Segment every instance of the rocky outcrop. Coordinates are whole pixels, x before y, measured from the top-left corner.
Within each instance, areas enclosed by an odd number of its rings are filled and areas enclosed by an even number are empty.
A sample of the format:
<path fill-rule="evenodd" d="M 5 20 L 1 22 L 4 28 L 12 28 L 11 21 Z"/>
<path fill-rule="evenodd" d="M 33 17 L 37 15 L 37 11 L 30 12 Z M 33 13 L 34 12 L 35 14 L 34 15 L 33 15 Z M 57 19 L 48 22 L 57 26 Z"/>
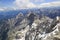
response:
<path fill-rule="evenodd" d="M 56 19 L 52 19 L 46 16 L 42 16 L 41 18 L 38 14 L 32 13 L 27 14 L 25 17 L 23 14 L 19 14 L 14 18 L 8 19 L 8 22 L 7 22 L 9 25 L 9 31 L 7 32 L 7 36 L 6 40 L 60 40 L 60 21 L 59 17 Z M 58 19 L 58 20 L 57 21 L 57 19 Z"/>

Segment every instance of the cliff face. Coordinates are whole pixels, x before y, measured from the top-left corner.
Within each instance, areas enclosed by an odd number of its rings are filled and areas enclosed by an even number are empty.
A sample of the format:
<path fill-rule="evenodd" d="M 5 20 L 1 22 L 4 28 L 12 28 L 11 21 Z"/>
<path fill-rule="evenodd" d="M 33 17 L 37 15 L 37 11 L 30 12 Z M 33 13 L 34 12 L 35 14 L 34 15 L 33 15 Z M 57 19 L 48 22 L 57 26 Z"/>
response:
<path fill-rule="evenodd" d="M 56 20 L 56 19 L 52 19 L 46 16 L 39 17 L 39 15 L 32 13 L 27 14 L 27 16 L 21 16 L 19 13 L 16 17 L 18 18 L 13 19 L 14 21 L 13 23 L 9 23 L 9 24 L 15 24 L 13 26 L 10 26 L 10 28 L 7 34 L 8 34 L 8 36 L 6 40 L 60 40 L 60 23 L 59 20 Z M 19 19 L 20 21 L 17 20 Z M 18 15 L 20 15 L 19 17 Z M 10 21 L 12 21 L 11 19 Z M 18 17 L 17 16 L 18 16 Z"/>
<path fill-rule="evenodd" d="M 41 16 L 37 14 L 33 13 L 28 13 L 28 14 L 24 16 L 24 15 L 20 13 L 21 14 L 19 14 L 14 18 L 9 19 L 5 22 L 4 23 L 3 25 L 5 25 L 1 28 L 0 26 L 0 30 L 4 30 L 2 31 L 1 31 L 0 35 L 0 39 L 3 40 L 60 40 L 60 20 L 58 16 L 58 21 L 55 17 L 55 19 L 52 19 L 46 16 Z M 1 26 L 2 26 L 2 25 L 1 24 Z M 5 35 L 5 33 L 6 33 L 6 34 Z M 1 36 L 2 36 L 2 37 L 1 38 Z"/>

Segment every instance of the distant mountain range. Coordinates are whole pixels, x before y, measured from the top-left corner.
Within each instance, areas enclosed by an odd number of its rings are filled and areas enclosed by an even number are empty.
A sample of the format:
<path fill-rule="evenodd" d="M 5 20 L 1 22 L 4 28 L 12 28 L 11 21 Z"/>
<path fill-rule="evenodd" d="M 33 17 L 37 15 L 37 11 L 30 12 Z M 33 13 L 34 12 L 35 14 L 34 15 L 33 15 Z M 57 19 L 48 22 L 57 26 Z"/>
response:
<path fill-rule="evenodd" d="M 0 11 L 0 19 L 4 19 L 7 18 L 5 19 L 15 17 L 17 14 L 22 13 L 25 15 L 26 14 L 30 12 L 33 12 L 37 14 L 42 15 L 43 14 L 52 18 L 55 18 L 56 16 L 60 16 L 60 7 L 46 7 L 48 8 L 44 7 L 46 8 L 38 8 L 26 9 L 15 10 L 11 9 L 13 10 L 8 10 L 8 9 L 4 11 Z"/>

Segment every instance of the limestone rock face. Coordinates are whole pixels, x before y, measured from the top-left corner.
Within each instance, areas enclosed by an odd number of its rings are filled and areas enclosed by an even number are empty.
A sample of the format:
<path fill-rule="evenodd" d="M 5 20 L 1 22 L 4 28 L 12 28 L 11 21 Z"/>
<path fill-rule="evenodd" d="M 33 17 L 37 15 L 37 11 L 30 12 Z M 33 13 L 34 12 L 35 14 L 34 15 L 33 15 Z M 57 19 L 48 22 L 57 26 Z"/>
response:
<path fill-rule="evenodd" d="M 56 20 L 58 19 L 52 19 L 46 16 L 42 16 L 40 19 L 39 15 L 32 13 L 31 13 L 26 16 L 24 18 L 22 14 L 19 14 L 16 18 L 12 23 L 13 24 L 14 22 L 13 28 L 9 30 L 7 34 L 8 34 L 8 36 L 7 40 L 60 40 L 60 21 L 59 23 L 60 19 Z M 22 17 L 22 18 L 21 19 L 21 17 Z M 10 22 L 10 21 L 9 20 L 9 22 Z M 10 24 L 11 26 L 11 23 Z"/>

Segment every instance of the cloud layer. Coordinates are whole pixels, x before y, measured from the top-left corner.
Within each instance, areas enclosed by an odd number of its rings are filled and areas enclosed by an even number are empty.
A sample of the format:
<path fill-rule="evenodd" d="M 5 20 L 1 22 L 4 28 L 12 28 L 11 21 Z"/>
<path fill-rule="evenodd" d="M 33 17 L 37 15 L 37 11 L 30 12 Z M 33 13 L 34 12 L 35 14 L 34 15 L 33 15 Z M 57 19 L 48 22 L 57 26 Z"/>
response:
<path fill-rule="evenodd" d="M 5 7 L 4 8 L 0 8 L 0 11 L 4 11 L 8 8 Z"/>
<path fill-rule="evenodd" d="M 60 1 L 56 1 L 54 2 L 46 3 L 40 4 L 39 8 L 40 7 L 48 7 L 55 6 L 53 7 L 60 6 Z"/>
<path fill-rule="evenodd" d="M 4 11 L 13 10 L 18 10 L 18 8 L 14 7 L 9 8 L 7 7 L 2 7 L 1 9 L 0 7 L 0 11 Z"/>
<path fill-rule="evenodd" d="M 36 7 L 36 5 L 31 2 L 29 1 L 31 0 L 17 0 L 13 3 L 16 4 L 17 7 L 21 8 L 25 8 Z"/>
<path fill-rule="evenodd" d="M 42 2 L 46 0 L 33 0 L 35 2 L 30 2 L 32 1 L 30 0 L 15 0 L 14 3 L 14 5 L 15 3 L 17 7 L 22 8 L 34 8 L 38 7 L 36 8 L 44 7 L 48 7 L 55 6 L 59 6 L 60 5 L 60 1 L 51 2 L 47 3 L 37 4 L 33 3 L 36 2 Z"/>

